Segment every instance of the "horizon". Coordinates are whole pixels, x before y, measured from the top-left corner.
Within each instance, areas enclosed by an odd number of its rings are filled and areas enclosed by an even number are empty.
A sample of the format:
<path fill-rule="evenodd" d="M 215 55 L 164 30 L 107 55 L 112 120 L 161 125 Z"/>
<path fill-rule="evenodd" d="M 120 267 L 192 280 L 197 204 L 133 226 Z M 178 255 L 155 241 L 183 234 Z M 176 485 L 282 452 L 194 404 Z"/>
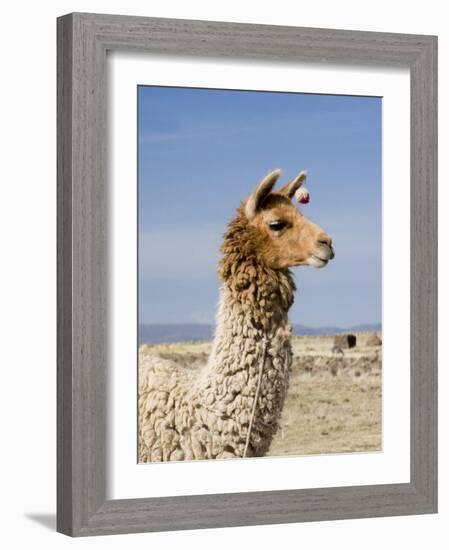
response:
<path fill-rule="evenodd" d="M 311 202 L 300 210 L 331 235 L 335 244 L 336 259 L 323 269 L 297 268 L 293 270 L 298 289 L 289 316 L 292 324 L 315 328 L 334 326 L 342 328 L 366 324 L 382 324 L 381 262 L 381 98 L 292 93 L 238 91 L 138 86 L 139 212 L 139 324 L 214 324 L 220 285 L 216 270 L 222 234 L 239 204 L 270 169 L 283 168 L 280 185 L 303 169 L 308 171 L 307 187 L 311 195 Z"/>
<path fill-rule="evenodd" d="M 353 329 L 357 327 L 364 326 L 377 326 L 382 327 L 382 321 L 375 321 L 373 322 L 365 322 L 354 324 L 349 326 L 333 325 L 320 325 L 318 326 L 306 325 L 300 322 L 291 322 L 290 324 L 293 326 L 300 326 L 304 328 L 311 329 L 335 328 L 343 330 L 348 330 Z M 217 325 L 216 321 L 210 322 L 176 322 L 138 322 L 139 326 L 184 326 L 215 326 Z"/>
<path fill-rule="evenodd" d="M 211 341 L 214 337 L 217 324 L 183 323 L 147 323 L 138 325 L 138 339 L 139 345 L 146 344 L 154 344 L 193 341 Z M 298 323 L 292 325 L 292 336 L 326 336 L 349 333 L 382 332 L 382 326 L 380 323 L 368 324 L 362 324 L 349 327 L 326 326 L 318 327 L 308 327 Z"/>

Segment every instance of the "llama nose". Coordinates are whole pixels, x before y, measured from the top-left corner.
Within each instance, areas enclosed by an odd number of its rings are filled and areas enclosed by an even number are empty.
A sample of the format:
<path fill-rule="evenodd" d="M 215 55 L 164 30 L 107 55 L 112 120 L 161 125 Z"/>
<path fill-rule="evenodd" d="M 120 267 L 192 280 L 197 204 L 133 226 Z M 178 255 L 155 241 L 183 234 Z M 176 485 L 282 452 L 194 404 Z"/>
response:
<path fill-rule="evenodd" d="M 319 244 L 323 244 L 328 246 L 331 247 L 332 245 L 332 240 L 330 236 L 324 233 L 320 233 L 322 234 L 319 234 L 317 240 Z"/>
<path fill-rule="evenodd" d="M 332 247 L 332 240 L 330 236 L 325 233 L 320 233 L 317 238 L 318 244 L 326 246 L 330 251 L 329 260 L 333 259 L 335 256 L 334 251 Z"/>

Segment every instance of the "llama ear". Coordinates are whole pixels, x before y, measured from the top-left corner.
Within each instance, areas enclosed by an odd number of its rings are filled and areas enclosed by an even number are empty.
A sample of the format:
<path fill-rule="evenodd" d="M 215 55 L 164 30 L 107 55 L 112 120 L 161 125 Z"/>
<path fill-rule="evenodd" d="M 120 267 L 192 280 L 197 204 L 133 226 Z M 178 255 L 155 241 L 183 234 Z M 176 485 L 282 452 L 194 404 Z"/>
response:
<path fill-rule="evenodd" d="M 299 189 L 305 181 L 307 176 L 307 171 L 301 171 L 294 179 L 289 182 L 279 189 L 279 193 L 284 195 L 291 199 L 293 198 Z M 300 193 L 298 191 L 298 202 L 301 202 L 299 197 Z M 308 192 L 307 193 L 308 196 Z"/>
<path fill-rule="evenodd" d="M 281 169 L 276 169 L 265 176 L 259 183 L 251 195 L 247 200 L 245 208 L 245 212 L 248 219 L 251 219 L 256 213 L 263 199 L 269 194 L 277 180 L 281 174 Z"/>

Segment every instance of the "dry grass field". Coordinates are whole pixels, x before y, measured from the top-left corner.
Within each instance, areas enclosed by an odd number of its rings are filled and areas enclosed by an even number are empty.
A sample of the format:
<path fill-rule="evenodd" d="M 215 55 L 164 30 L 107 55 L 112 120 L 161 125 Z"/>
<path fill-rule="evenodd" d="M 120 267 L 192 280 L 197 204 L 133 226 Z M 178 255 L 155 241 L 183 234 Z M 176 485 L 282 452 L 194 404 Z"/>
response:
<path fill-rule="evenodd" d="M 357 333 L 357 346 L 337 354 L 333 350 L 334 336 L 297 336 L 292 339 L 294 357 L 289 389 L 279 429 L 268 454 L 272 456 L 381 451 L 382 401 L 382 363 L 381 346 L 366 345 L 372 333 Z M 211 346 L 211 342 L 181 342 L 172 344 L 144 345 L 140 347 L 140 354 L 152 353 L 173 361 L 189 369 L 199 369 L 206 362 Z"/>

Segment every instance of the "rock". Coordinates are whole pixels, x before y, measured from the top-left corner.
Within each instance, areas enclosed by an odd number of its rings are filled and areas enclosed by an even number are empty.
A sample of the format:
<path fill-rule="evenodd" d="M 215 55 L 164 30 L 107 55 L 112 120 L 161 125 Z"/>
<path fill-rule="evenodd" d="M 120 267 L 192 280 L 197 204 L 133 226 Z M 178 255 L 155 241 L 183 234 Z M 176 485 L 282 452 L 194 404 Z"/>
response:
<path fill-rule="evenodd" d="M 366 342 L 366 346 L 381 346 L 382 344 L 382 340 L 380 336 L 375 332 L 376 333 L 372 333 L 367 339 Z"/>
<path fill-rule="evenodd" d="M 338 364 L 336 364 L 335 362 L 331 364 L 329 369 L 332 376 L 337 376 L 338 372 Z"/>
<path fill-rule="evenodd" d="M 334 336 L 334 348 L 337 347 L 341 349 L 341 350 L 355 347 L 356 345 L 356 336 L 353 334 L 339 334 Z"/>

